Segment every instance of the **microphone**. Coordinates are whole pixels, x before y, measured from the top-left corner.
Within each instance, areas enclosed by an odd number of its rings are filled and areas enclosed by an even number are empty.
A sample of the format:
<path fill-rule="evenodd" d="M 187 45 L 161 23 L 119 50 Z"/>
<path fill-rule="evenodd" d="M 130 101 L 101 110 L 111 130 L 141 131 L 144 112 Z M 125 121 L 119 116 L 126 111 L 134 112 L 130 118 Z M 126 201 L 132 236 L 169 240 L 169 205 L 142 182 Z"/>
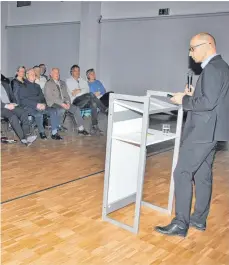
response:
<path fill-rule="evenodd" d="M 189 91 L 191 92 L 191 88 L 193 77 L 194 72 L 190 69 L 189 70 L 187 74 L 187 82 Z"/>

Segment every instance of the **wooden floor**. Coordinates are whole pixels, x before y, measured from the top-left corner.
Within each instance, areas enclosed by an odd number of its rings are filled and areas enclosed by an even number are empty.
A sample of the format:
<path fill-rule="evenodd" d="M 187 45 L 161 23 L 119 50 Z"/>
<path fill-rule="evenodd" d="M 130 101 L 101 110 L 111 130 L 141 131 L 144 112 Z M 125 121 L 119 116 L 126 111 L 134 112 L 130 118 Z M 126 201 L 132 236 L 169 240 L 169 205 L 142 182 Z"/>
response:
<path fill-rule="evenodd" d="M 37 140 L 33 145 L 27 148 L 19 144 L 9 145 L 2 145 L 2 201 L 4 201 L 29 193 L 55 185 L 89 175 L 104 169 L 105 151 L 105 137 L 92 137 L 70 136 L 65 136 L 63 141 L 57 141 L 49 139 L 48 141 Z"/>
<path fill-rule="evenodd" d="M 184 265 L 229 265 L 229 164 L 229 152 L 220 150 L 217 154 L 214 169 L 214 185 L 211 212 L 208 221 L 207 231 L 203 232 L 190 229 L 187 239 L 176 237 L 168 237 L 158 234 L 153 230 L 154 226 L 159 224 L 164 225 L 171 221 L 171 217 L 143 207 L 140 223 L 140 230 L 138 235 L 134 235 L 101 220 L 103 188 L 103 173 L 94 175 L 54 188 L 2 204 L 2 264 L 7 265 L 79 265 L 83 264 L 92 265 Z M 28 149 L 18 145 L 2 145 L 2 202 L 36 191 L 103 170 L 104 166 L 105 137 L 91 138 L 68 136 L 62 143 L 50 140 L 45 142 L 39 141 Z M 167 201 L 172 152 L 168 152 L 148 158 L 144 191 L 144 199 L 162 206 L 166 205 Z M 115 213 L 115 218 L 129 223 L 133 214 L 133 205 Z"/>

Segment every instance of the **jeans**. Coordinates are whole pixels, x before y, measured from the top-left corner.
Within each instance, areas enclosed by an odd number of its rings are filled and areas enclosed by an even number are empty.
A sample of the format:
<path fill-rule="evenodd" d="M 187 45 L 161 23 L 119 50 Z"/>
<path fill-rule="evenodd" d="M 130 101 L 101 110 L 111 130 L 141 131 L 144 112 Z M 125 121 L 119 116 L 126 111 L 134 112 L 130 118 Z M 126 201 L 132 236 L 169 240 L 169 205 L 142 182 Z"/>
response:
<path fill-rule="evenodd" d="M 59 118 L 55 109 L 47 106 L 45 110 L 40 110 L 34 109 L 27 107 L 26 108 L 31 116 L 32 115 L 35 119 L 36 125 L 37 123 L 39 133 L 44 133 L 43 120 L 44 119 L 43 115 L 45 114 L 49 116 L 50 116 L 51 126 L 52 131 L 56 131 L 59 126 L 60 126 L 60 122 Z"/>

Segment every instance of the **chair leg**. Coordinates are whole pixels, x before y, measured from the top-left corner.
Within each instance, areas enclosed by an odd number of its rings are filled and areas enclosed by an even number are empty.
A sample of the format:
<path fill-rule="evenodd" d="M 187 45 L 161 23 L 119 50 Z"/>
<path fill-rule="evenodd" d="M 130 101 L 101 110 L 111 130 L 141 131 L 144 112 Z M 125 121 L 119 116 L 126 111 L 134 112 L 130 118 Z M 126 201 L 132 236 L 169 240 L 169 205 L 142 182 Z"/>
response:
<path fill-rule="evenodd" d="M 64 112 L 63 125 L 64 123 L 67 115 L 67 111 Z"/>

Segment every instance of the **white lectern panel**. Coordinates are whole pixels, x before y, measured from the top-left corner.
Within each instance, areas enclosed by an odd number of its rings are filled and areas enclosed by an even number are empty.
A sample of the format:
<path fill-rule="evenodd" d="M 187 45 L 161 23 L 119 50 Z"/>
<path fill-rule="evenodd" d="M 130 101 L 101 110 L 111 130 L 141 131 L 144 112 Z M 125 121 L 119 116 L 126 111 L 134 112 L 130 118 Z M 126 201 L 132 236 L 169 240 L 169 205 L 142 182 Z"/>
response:
<path fill-rule="evenodd" d="M 177 110 L 177 107 L 172 104 L 162 100 L 159 100 L 155 98 L 151 98 L 150 101 L 149 114 L 157 112 L 157 113 L 160 112 L 160 109 L 163 113 L 163 111 L 167 112 L 171 110 Z M 136 102 L 123 100 L 119 100 L 118 102 L 117 100 L 117 104 L 126 108 L 131 109 L 140 113 L 143 113 L 144 105 L 144 104 L 140 102 Z"/>
<path fill-rule="evenodd" d="M 139 157 L 140 151 L 139 147 L 129 144 L 123 142 L 118 140 L 112 139 L 112 145 L 111 149 L 112 151 L 111 156 L 110 175 L 109 181 L 108 204 L 108 208 L 110 208 L 112 204 L 136 194 L 137 186 L 137 182 L 139 161 Z M 120 207 L 115 207 L 118 208 Z"/>
<path fill-rule="evenodd" d="M 176 138 L 176 134 L 172 133 L 165 134 L 161 131 L 150 129 L 148 129 L 147 138 L 147 146 L 158 143 L 171 140 Z M 141 131 L 139 130 L 135 131 L 130 132 L 132 133 L 114 133 L 113 138 L 116 139 L 127 142 L 140 145 L 141 143 Z"/>

